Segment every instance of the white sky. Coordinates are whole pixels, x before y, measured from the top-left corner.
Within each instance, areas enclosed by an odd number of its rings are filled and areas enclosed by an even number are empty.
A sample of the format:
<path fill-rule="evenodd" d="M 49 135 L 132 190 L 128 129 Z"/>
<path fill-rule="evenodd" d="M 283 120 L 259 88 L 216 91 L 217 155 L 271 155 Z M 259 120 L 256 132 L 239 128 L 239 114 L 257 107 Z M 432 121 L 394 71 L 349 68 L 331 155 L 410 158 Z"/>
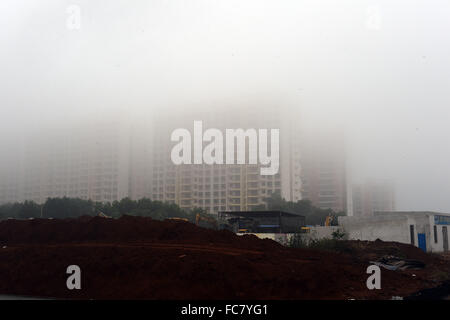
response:
<path fill-rule="evenodd" d="M 18 132 L 81 118 L 103 117 L 107 114 L 124 112 L 140 116 L 165 110 L 171 112 L 177 106 L 188 103 L 203 107 L 212 101 L 225 102 L 240 97 L 293 103 L 303 110 L 304 119 L 309 125 L 319 127 L 342 127 L 346 129 L 351 152 L 350 157 L 356 178 L 374 177 L 391 178 L 396 182 L 399 209 L 450 211 L 450 2 L 446 0 L 402 0 L 380 1 L 354 0 L 269 0 L 183 0 L 128 1 L 122 0 L 1 0 L 0 8 L 0 142 L 16 143 Z M 66 25 L 69 16 L 66 11 L 69 5 L 78 5 L 81 10 L 81 29 L 71 31 Z"/>

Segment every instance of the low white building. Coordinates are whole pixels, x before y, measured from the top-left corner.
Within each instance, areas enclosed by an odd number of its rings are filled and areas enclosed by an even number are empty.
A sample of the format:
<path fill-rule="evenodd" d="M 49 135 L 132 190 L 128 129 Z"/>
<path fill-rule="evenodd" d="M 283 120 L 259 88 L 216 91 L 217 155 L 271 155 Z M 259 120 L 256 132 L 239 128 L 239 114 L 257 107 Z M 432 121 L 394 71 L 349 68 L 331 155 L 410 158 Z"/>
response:
<path fill-rule="evenodd" d="M 338 218 L 339 224 L 347 234 L 348 239 L 373 241 L 377 239 L 384 241 L 393 241 L 415 245 L 425 251 L 430 252 L 441 252 L 449 250 L 449 238 L 448 234 L 450 226 L 450 214 L 445 213 L 427 212 L 405 212 L 396 211 L 392 212 L 375 212 L 373 216 L 367 217 L 358 217 L 346 216 Z"/>

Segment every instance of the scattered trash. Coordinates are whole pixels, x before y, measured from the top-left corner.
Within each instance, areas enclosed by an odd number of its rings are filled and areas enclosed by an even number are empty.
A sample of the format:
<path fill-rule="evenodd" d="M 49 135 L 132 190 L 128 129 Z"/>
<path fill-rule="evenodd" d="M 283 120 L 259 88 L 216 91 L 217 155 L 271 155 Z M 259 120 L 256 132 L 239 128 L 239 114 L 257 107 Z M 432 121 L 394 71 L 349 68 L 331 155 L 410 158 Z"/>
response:
<path fill-rule="evenodd" d="M 399 296 L 392 296 L 391 300 L 403 300 L 403 297 Z"/>
<path fill-rule="evenodd" d="M 385 256 L 383 257 L 377 261 L 370 261 L 370 264 L 371 263 L 389 270 L 408 270 L 406 269 L 413 270 L 419 270 L 424 268 L 426 264 L 418 260 L 404 259 L 393 256 Z"/>

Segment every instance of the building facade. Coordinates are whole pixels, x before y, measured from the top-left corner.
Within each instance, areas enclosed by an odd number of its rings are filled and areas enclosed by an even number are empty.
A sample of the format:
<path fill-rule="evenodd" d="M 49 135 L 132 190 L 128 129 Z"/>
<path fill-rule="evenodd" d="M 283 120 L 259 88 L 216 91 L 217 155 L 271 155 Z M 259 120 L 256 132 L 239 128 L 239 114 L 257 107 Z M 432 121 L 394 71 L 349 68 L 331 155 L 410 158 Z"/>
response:
<path fill-rule="evenodd" d="M 266 204 L 265 199 L 273 193 L 279 193 L 288 200 L 296 201 L 301 199 L 301 190 L 299 152 L 296 148 L 294 126 L 283 118 L 283 114 L 272 111 L 269 115 L 261 110 L 251 109 L 245 113 L 241 109 L 238 113 L 233 111 L 209 113 L 186 113 L 179 117 L 173 117 L 161 120 L 161 124 L 154 127 L 152 146 L 152 174 L 150 180 L 151 190 L 150 195 L 151 199 L 175 203 L 184 209 L 202 208 L 208 212 L 216 214 L 220 211 L 242 211 L 260 208 Z M 170 143 L 171 132 L 178 128 L 187 128 L 192 134 L 193 124 L 197 120 L 201 120 L 204 128 L 215 128 L 225 133 L 226 129 L 280 129 L 280 153 L 278 174 L 270 175 L 260 175 L 261 164 L 186 164 L 176 165 L 171 161 L 170 154 L 174 143 Z"/>
<path fill-rule="evenodd" d="M 31 200 L 41 204 L 48 198 L 61 197 L 88 199 L 98 202 L 111 202 L 129 196 L 129 137 L 126 127 L 113 123 L 103 123 L 105 124 L 85 125 L 70 129 L 59 130 L 57 135 L 50 133 L 41 133 L 26 139 L 23 150 L 19 181 L 18 201 Z"/>
<path fill-rule="evenodd" d="M 221 211 L 248 211 L 265 208 L 267 198 L 276 193 L 291 202 L 309 198 L 315 206 L 341 211 L 346 210 L 346 188 L 345 149 L 341 140 L 332 141 L 318 138 L 312 143 L 305 143 L 308 139 L 300 129 L 300 115 L 290 109 L 260 108 L 225 108 L 212 111 L 199 110 L 178 112 L 168 116 L 157 115 L 153 118 L 135 120 L 131 126 L 129 121 L 105 121 L 100 124 L 85 124 L 68 128 L 55 128 L 53 132 L 36 134 L 25 141 L 15 184 L 11 182 L 0 185 L 1 202 L 32 200 L 40 204 L 50 197 L 68 197 L 86 199 L 101 202 L 111 202 L 128 197 L 135 200 L 146 197 L 155 200 L 177 204 L 184 209 L 201 208 L 214 215 Z M 175 129 L 184 128 L 192 133 L 194 121 L 202 121 L 203 129 L 215 128 L 225 133 L 227 129 L 254 129 L 279 130 L 279 171 L 272 175 L 262 175 L 260 169 L 268 165 L 260 164 L 206 164 L 174 164 L 171 158 L 171 151 L 176 142 L 171 141 L 171 134 Z M 251 151 L 249 141 L 246 137 L 246 161 Z M 269 155 L 275 150 L 269 143 L 268 148 Z M 202 142 L 203 148 L 209 143 Z"/>
<path fill-rule="evenodd" d="M 346 157 L 346 151 L 344 139 L 343 135 L 337 134 L 323 135 L 317 134 L 312 137 L 304 136 L 301 146 L 301 167 L 302 197 L 311 201 L 314 206 L 323 209 L 331 209 L 336 212 L 347 212 L 347 180 Z"/>
<path fill-rule="evenodd" d="M 352 189 L 353 213 L 354 216 L 372 216 L 374 212 L 389 211 L 395 211 L 395 194 L 393 185 L 388 182 L 379 182 L 369 181 L 363 184 L 354 185 Z"/>
<path fill-rule="evenodd" d="M 342 227 L 347 234 L 349 239 L 374 241 L 378 239 L 385 241 L 393 241 L 407 244 L 411 244 L 418 247 L 427 252 L 441 252 L 449 250 L 449 242 L 450 214 L 433 212 L 376 212 L 371 216 L 357 217 L 353 216 L 339 217 L 339 226 Z"/>

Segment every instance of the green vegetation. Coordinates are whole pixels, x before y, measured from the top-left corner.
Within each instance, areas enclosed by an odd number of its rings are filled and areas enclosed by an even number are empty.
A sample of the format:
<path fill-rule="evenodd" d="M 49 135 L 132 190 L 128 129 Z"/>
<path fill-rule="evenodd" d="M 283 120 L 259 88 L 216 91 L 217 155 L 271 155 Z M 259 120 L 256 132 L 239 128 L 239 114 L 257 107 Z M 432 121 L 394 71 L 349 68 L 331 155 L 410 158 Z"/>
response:
<path fill-rule="evenodd" d="M 41 217 L 46 218 L 73 218 L 85 215 L 91 216 L 95 216 L 101 213 L 113 217 L 119 217 L 123 215 L 142 216 L 149 217 L 160 220 L 171 218 L 182 218 L 187 219 L 192 222 L 195 222 L 195 216 L 198 212 L 202 215 L 207 215 L 203 209 L 197 208 L 187 211 L 181 209 L 178 205 L 155 201 L 145 198 L 136 201 L 126 198 L 110 203 L 96 203 L 92 201 L 65 197 L 63 198 L 49 198 L 44 204 L 40 205 L 31 201 L 26 201 L 22 203 L 6 204 L 0 206 L 0 219 L 14 218 L 18 219 L 37 218 Z"/>
<path fill-rule="evenodd" d="M 308 248 L 308 241 L 299 233 L 295 233 L 288 239 L 287 243 L 284 243 L 284 246 L 285 245 L 292 248 Z"/>
<path fill-rule="evenodd" d="M 345 239 L 346 235 L 347 234 L 343 231 L 339 229 L 337 230 L 332 233 L 332 238 L 338 240 L 340 240 Z"/>
<path fill-rule="evenodd" d="M 115 201 L 111 203 L 97 203 L 90 200 L 86 200 L 65 197 L 63 198 L 49 198 L 45 203 L 41 205 L 31 201 L 26 201 L 22 203 L 17 203 L 0 205 L 0 220 L 9 218 L 22 219 L 43 217 L 44 218 L 72 218 L 86 215 L 91 216 L 95 216 L 101 213 L 113 217 L 119 217 L 123 215 L 143 216 L 155 219 L 162 220 L 169 218 L 183 218 L 195 223 L 195 215 L 199 212 L 202 216 L 211 217 L 205 210 L 199 208 L 195 208 L 191 210 L 182 210 L 178 205 L 152 200 L 145 198 L 138 200 L 132 200 L 129 198 L 125 198 L 120 201 Z M 328 215 L 334 216 L 343 215 L 343 213 L 336 214 L 331 210 L 324 210 L 312 206 L 310 201 L 306 200 L 295 202 L 286 201 L 279 194 L 275 194 L 266 199 L 267 205 L 257 209 L 262 210 L 278 210 L 301 214 L 305 216 L 307 225 L 322 225 Z M 331 223 L 336 226 L 337 222 L 335 218 Z"/>
<path fill-rule="evenodd" d="M 337 225 L 337 217 L 346 215 L 342 212 L 337 213 L 330 209 L 321 209 L 313 206 L 309 200 L 300 200 L 296 202 L 287 201 L 281 197 L 277 192 L 270 197 L 266 199 L 266 205 L 255 208 L 255 210 L 277 210 L 295 213 L 305 216 L 306 221 L 306 225 L 323 225 L 327 216 L 332 216 L 334 217 L 330 225 Z"/>

